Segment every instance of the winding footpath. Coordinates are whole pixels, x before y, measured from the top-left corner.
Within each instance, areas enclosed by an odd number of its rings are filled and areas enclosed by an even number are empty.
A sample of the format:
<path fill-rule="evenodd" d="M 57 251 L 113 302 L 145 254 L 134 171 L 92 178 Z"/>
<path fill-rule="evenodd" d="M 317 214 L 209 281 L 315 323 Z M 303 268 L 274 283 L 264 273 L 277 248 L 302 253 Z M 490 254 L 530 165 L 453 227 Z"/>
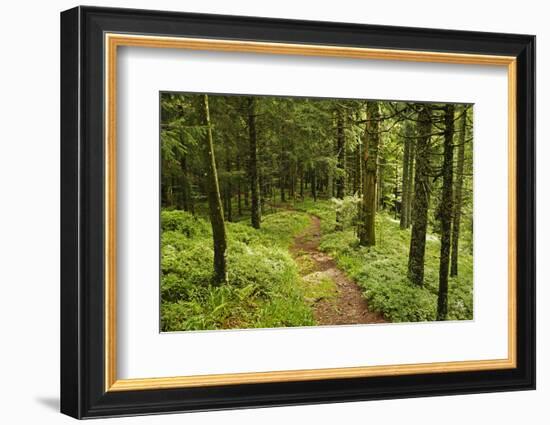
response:
<path fill-rule="evenodd" d="M 304 279 L 314 284 L 329 279 L 336 285 L 336 293 L 334 297 L 328 297 L 315 300 L 313 306 L 315 318 L 319 325 L 335 325 L 381 323 L 386 322 L 380 314 L 369 311 L 367 302 L 362 295 L 360 287 L 340 270 L 332 257 L 320 251 L 319 246 L 321 237 L 320 218 L 310 214 L 311 223 L 304 232 L 295 237 L 291 252 L 298 264 L 307 264 L 307 268 L 303 266 L 302 275 Z M 306 256 L 307 263 L 303 261 Z"/>

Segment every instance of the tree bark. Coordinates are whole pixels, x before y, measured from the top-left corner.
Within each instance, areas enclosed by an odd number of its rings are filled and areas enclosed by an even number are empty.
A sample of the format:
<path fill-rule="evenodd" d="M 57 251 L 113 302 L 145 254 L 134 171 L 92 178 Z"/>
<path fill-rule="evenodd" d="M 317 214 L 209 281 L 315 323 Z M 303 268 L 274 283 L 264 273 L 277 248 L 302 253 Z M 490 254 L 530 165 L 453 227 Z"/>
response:
<path fill-rule="evenodd" d="M 457 165 L 454 200 L 454 205 L 452 231 L 451 261 L 450 272 L 450 276 L 457 276 L 458 272 L 458 253 L 462 207 L 462 194 L 465 153 L 466 133 L 467 109 L 464 107 L 459 137 L 459 141 Z"/>
<path fill-rule="evenodd" d="M 336 197 L 339 199 L 343 199 L 345 190 L 345 142 L 344 123 L 344 119 L 343 114 L 341 108 L 337 108 L 337 144 L 336 148 L 337 154 L 337 167 L 336 190 Z"/>
<path fill-rule="evenodd" d="M 312 166 L 311 173 L 311 194 L 314 200 L 314 203 L 317 199 L 317 186 L 316 171 L 315 166 Z"/>
<path fill-rule="evenodd" d="M 409 176 L 409 170 L 411 157 L 410 153 L 411 149 L 412 126 L 410 122 L 405 123 L 405 135 L 403 156 L 402 177 L 402 192 L 401 201 L 400 224 L 400 228 L 404 229 L 408 228 L 409 206 L 410 183 Z"/>
<path fill-rule="evenodd" d="M 345 190 L 345 145 L 344 122 L 343 114 L 341 109 L 339 106 L 336 111 L 337 123 L 337 143 L 336 147 L 337 161 L 336 190 L 336 198 L 343 199 Z M 340 211 L 336 210 L 336 230 L 343 230 L 343 225 Z"/>
<path fill-rule="evenodd" d="M 415 154 L 416 138 L 414 137 L 415 130 L 412 126 L 411 132 L 411 136 L 413 136 L 410 140 L 409 159 L 408 178 L 407 214 L 407 228 L 411 226 L 412 220 L 412 208 L 414 196 L 414 180 L 415 158 Z"/>
<path fill-rule="evenodd" d="M 180 195 L 178 198 L 178 209 L 181 209 L 185 211 L 189 211 L 187 200 L 187 177 L 186 156 L 182 155 L 179 160 L 180 164 L 181 175 L 179 178 Z"/>
<path fill-rule="evenodd" d="M 431 122 L 431 109 L 429 105 L 424 105 L 420 111 L 418 117 L 418 128 L 416 144 L 415 161 L 416 164 L 414 184 L 414 199 L 412 207 L 412 228 L 409 254 L 408 269 L 408 277 L 415 285 L 422 286 L 424 281 L 424 264 L 428 211 L 430 195 L 429 182 L 429 165 Z"/>
<path fill-rule="evenodd" d="M 205 185 L 207 189 L 208 198 L 209 212 L 213 235 L 214 253 L 214 274 L 213 279 L 215 284 L 227 282 L 227 270 L 226 259 L 227 239 L 218 179 L 210 119 L 208 99 L 208 95 L 200 95 L 201 106 L 200 109 L 202 125 L 206 127 L 207 131 L 203 147 L 203 154 L 206 167 L 205 172 Z"/>
<path fill-rule="evenodd" d="M 225 196 L 226 200 L 227 219 L 229 222 L 233 222 L 232 211 L 232 197 L 233 191 L 231 177 L 231 172 L 232 170 L 229 150 L 227 147 L 226 152 L 226 166 L 227 176 Z M 226 146 L 229 146 L 227 142 L 226 141 Z"/>
<path fill-rule="evenodd" d="M 448 290 L 449 268 L 449 260 L 451 233 L 451 229 L 453 210 L 453 149 L 454 121 L 454 104 L 447 104 L 445 110 L 444 158 L 442 171 L 443 177 L 443 183 L 440 210 L 441 218 L 441 239 L 440 258 L 439 281 L 437 320 L 446 320 L 448 308 Z"/>
<path fill-rule="evenodd" d="M 280 143 L 279 169 L 279 178 L 280 200 L 282 204 L 286 202 L 285 190 L 286 176 L 287 169 L 286 158 L 285 148 L 283 140 L 281 138 Z"/>
<path fill-rule="evenodd" d="M 242 216 L 242 203 L 241 182 L 241 176 L 240 171 L 241 173 L 241 166 L 240 157 L 241 156 L 237 155 L 236 162 L 237 171 L 239 172 L 237 180 L 237 203 L 238 213 L 239 217 Z"/>
<path fill-rule="evenodd" d="M 258 172 L 256 122 L 255 99 L 252 97 L 248 97 L 248 120 L 249 142 L 249 171 L 251 200 L 251 223 L 254 228 L 259 229 L 261 222 L 261 215 L 260 192 Z"/>
<path fill-rule="evenodd" d="M 301 163 L 299 171 L 300 177 L 300 199 L 303 200 L 304 198 L 304 175 L 303 166 Z"/>
<path fill-rule="evenodd" d="M 376 176 L 377 174 L 376 193 L 376 199 L 375 206 L 377 211 L 385 208 L 385 204 L 383 196 L 385 188 L 384 181 L 384 177 L 383 179 L 384 174 L 385 162 L 383 158 L 380 158 L 378 162 Z"/>
<path fill-rule="evenodd" d="M 361 194 L 361 162 L 362 164 L 361 155 L 361 145 L 360 141 L 357 141 L 356 150 L 355 148 L 354 157 L 355 161 L 354 162 L 354 187 L 353 189 L 355 194 Z"/>
<path fill-rule="evenodd" d="M 362 207 L 362 213 L 358 230 L 359 244 L 363 246 L 374 246 L 376 242 L 375 231 L 375 219 L 377 198 L 376 196 L 377 174 L 378 151 L 380 134 L 379 130 L 380 110 L 378 102 L 367 102 L 367 119 L 364 136 L 365 140 L 365 146 L 363 160 L 363 195 L 361 203 Z"/>

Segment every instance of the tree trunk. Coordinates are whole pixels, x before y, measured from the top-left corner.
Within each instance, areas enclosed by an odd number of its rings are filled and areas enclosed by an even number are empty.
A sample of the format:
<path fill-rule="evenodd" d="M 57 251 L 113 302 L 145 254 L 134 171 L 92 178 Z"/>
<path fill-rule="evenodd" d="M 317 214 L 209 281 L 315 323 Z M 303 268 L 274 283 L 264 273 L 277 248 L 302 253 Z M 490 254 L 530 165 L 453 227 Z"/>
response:
<path fill-rule="evenodd" d="M 362 162 L 361 143 L 358 139 L 357 143 L 355 155 L 355 174 L 354 193 L 360 195 L 362 192 L 361 188 L 362 184 Z"/>
<path fill-rule="evenodd" d="M 238 213 L 239 217 L 242 216 L 242 204 L 241 183 L 241 173 L 240 175 L 241 168 L 240 157 L 238 154 L 236 161 L 237 170 L 239 173 L 237 179 L 237 203 Z"/>
<path fill-rule="evenodd" d="M 341 108 L 337 108 L 337 144 L 336 148 L 337 154 L 337 167 L 336 190 L 336 197 L 339 199 L 343 199 L 345 190 L 345 142 L 344 123 L 344 119 L 343 114 Z"/>
<path fill-rule="evenodd" d="M 462 193 L 465 155 L 466 132 L 467 114 L 467 109 L 464 107 L 459 137 L 459 141 L 457 165 L 455 188 L 454 201 L 453 221 L 452 228 L 452 244 L 451 257 L 450 276 L 457 276 L 458 272 L 458 252 L 460 231 L 460 227 L 462 211 Z"/>
<path fill-rule="evenodd" d="M 379 129 L 380 111 L 378 102 L 367 102 L 367 121 L 365 131 L 365 146 L 363 160 L 363 187 L 362 210 L 358 232 L 359 244 L 363 246 L 372 246 L 376 244 L 375 231 L 376 195 L 378 151 L 380 134 Z"/>
<path fill-rule="evenodd" d="M 411 149 L 412 126 L 410 122 L 405 123 L 405 135 L 403 157 L 402 195 L 401 199 L 400 229 L 408 229 L 408 224 L 409 213 L 408 209 L 409 205 L 410 184 L 409 175 L 409 170 L 411 157 L 410 153 Z"/>
<path fill-rule="evenodd" d="M 315 202 L 317 199 L 317 190 L 316 171 L 315 166 L 313 166 L 311 172 L 311 193 L 314 200 Z"/>
<path fill-rule="evenodd" d="M 383 196 L 384 192 L 384 177 L 383 179 L 384 174 L 385 162 L 383 158 L 380 158 L 378 162 L 377 169 L 376 199 L 375 206 L 377 211 L 381 209 L 384 209 L 385 205 Z"/>
<path fill-rule="evenodd" d="M 304 176 L 303 165 L 300 165 L 300 172 L 299 170 L 300 176 L 300 199 L 303 200 L 304 198 Z"/>
<path fill-rule="evenodd" d="M 416 139 L 414 135 L 415 130 L 413 126 L 411 129 L 411 134 L 412 138 L 410 140 L 409 157 L 408 178 L 407 214 L 407 228 L 411 226 L 412 220 L 412 208 L 414 196 L 414 180 L 415 158 L 415 153 Z"/>
<path fill-rule="evenodd" d="M 249 153 L 250 151 L 249 166 L 250 189 L 251 195 L 251 223 L 254 228 L 259 229 L 261 221 L 261 214 L 260 193 L 258 173 L 257 154 L 256 122 L 255 100 L 253 97 L 248 97 L 248 119 L 249 141 Z"/>
<path fill-rule="evenodd" d="M 343 114 L 341 109 L 339 106 L 336 111 L 337 121 L 337 143 L 336 147 L 337 161 L 336 190 L 336 198 L 340 199 L 344 199 L 345 183 L 345 145 L 344 122 Z M 336 210 L 336 230 L 343 230 L 343 225 L 340 211 Z"/>
<path fill-rule="evenodd" d="M 200 97 L 201 103 L 200 108 L 202 125 L 207 128 L 207 132 L 205 140 L 203 144 L 203 154 L 206 167 L 205 174 L 205 185 L 207 189 L 208 198 L 209 212 L 213 235 L 214 253 L 214 283 L 219 284 L 227 281 L 226 251 L 227 247 L 227 240 L 218 180 L 213 141 L 211 127 L 208 100 L 207 94 Z"/>
<path fill-rule="evenodd" d="M 415 160 L 416 165 L 414 187 L 414 201 L 412 207 L 412 228 L 409 255 L 408 268 L 408 277 L 416 285 L 422 286 L 424 279 L 424 264 L 428 211 L 430 194 L 429 183 L 429 165 L 431 122 L 430 105 L 424 105 L 418 115 L 418 127 Z"/>
<path fill-rule="evenodd" d="M 443 183 L 440 209 L 441 219 L 441 239 L 440 258 L 439 281 L 438 303 L 437 312 L 437 320 L 446 320 L 448 308 L 448 294 L 449 260 L 452 218 L 453 212 L 453 146 L 454 124 L 454 104 L 446 104 L 445 119 L 444 152 L 443 167 Z"/>
<path fill-rule="evenodd" d="M 227 219 L 230 223 L 233 221 L 232 212 L 232 193 L 233 193 L 231 177 L 231 167 L 230 154 L 228 149 L 226 149 L 226 169 L 227 173 L 226 190 L 226 194 L 225 196 L 226 200 Z M 228 144 L 226 141 L 226 147 Z"/>

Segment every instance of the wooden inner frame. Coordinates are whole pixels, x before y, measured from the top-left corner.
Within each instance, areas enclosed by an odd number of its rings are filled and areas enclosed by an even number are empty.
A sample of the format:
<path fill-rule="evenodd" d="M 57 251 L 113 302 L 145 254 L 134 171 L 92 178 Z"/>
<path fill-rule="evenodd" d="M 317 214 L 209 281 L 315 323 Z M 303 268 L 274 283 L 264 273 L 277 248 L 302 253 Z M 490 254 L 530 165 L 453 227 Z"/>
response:
<path fill-rule="evenodd" d="M 516 167 L 517 144 L 516 113 L 516 88 L 517 84 L 516 57 L 504 56 L 350 47 L 209 39 L 168 37 L 106 33 L 104 38 L 105 54 L 105 188 L 105 318 L 105 391 L 128 391 L 209 386 L 368 377 L 492 370 L 516 368 L 517 364 L 517 290 L 517 235 L 516 222 L 517 218 Z M 116 221 L 117 195 L 116 169 L 117 77 L 117 50 L 119 46 L 240 52 L 367 59 L 497 66 L 506 67 L 508 75 L 508 357 L 504 359 L 353 367 L 243 373 L 126 379 L 117 379 L 116 269 L 117 263 Z"/>

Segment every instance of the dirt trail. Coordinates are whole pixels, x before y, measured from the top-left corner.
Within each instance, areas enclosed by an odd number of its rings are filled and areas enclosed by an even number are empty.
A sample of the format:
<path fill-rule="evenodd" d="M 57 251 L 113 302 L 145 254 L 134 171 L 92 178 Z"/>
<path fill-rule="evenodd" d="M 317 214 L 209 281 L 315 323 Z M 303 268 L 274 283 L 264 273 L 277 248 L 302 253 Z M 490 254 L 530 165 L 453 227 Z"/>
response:
<path fill-rule="evenodd" d="M 381 323 L 386 322 L 379 313 L 370 312 L 366 301 L 362 295 L 361 290 L 355 282 L 349 278 L 338 268 L 334 259 L 327 254 L 320 251 L 319 247 L 321 235 L 320 224 L 320 218 L 310 215 L 311 223 L 305 231 L 294 239 L 291 251 L 301 268 L 304 279 L 312 284 L 318 284 L 324 280 L 330 279 L 336 285 L 336 292 L 335 296 L 312 300 L 315 318 L 320 325 L 364 324 L 372 323 Z"/>

